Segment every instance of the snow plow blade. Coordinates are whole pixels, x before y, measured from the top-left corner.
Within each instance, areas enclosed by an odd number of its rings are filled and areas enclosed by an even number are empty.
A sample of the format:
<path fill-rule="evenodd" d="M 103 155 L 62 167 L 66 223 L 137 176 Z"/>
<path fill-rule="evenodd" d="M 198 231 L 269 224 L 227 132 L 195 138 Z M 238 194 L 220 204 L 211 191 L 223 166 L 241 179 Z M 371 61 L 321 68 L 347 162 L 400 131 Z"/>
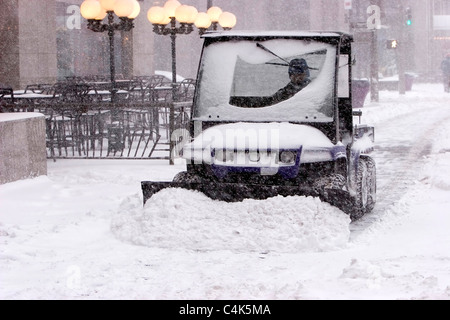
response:
<path fill-rule="evenodd" d="M 212 199 L 229 202 L 239 202 L 245 199 L 252 199 L 261 200 L 277 196 L 309 196 L 318 197 L 323 201 L 327 202 L 347 213 L 351 212 L 353 205 L 353 198 L 345 190 L 332 189 L 328 189 L 324 192 L 320 193 L 313 189 L 306 187 L 297 186 L 275 185 L 248 184 L 230 183 L 206 182 L 199 183 L 177 182 L 161 182 L 143 181 L 141 183 L 143 194 L 143 200 L 144 206 L 148 199 L 161 190 L 169 188 L 179 188 L 201 192 Z"/>

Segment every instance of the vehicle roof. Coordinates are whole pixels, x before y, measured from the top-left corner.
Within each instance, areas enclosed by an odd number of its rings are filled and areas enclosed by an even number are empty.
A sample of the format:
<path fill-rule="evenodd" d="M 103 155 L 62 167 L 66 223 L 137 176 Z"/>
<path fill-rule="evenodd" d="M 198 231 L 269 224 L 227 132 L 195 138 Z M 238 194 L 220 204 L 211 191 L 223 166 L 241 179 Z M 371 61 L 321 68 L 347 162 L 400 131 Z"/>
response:
<path fill-rule="evenodd" d="M 217 31 L 209 32 L 205 33 L 202 37 L 207 38 L 217 38 L 221 37 L 240 38 L 247 38 L 274 37 L 293 37 L 306 38 L 313 37 L 315 38 L 320 37 L 333 38 L 348 37 L 352 37 L 351 35 L 343 32 L 335 31 L 298 31 L 294 30 L 286 31 L 239 31 L 232 30 L 228 31 Z"/>

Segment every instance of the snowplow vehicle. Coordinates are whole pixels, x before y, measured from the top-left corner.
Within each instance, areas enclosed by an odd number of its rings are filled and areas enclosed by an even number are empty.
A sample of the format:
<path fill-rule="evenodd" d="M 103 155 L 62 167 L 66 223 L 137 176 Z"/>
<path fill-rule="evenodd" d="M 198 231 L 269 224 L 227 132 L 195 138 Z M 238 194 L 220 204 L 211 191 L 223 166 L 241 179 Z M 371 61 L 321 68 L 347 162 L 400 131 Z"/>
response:
<path fill-rule="evenodd" d="M 376 199 L 376 166 L 370 155 L 374 148 L 374 128 L 360 123 L 360 111 L 352 109 L 352 35 L 340 32 L 247 32 L 226 31 L 205 34 L 189 128 L 191 139 L 184 144 L 181 153 L 187 164 L 187 171 L 181 172 L 170 182 L 142 181 L 144 204 L 152 195 L 165 188 L 180 188 L 199 191 L 213 199 L 231 202 L 241 201 L 248 198 L 261 199 L 277 196 L 294 196 L 301 195 L 318 197 L 350 215 L 353 221 L 374 209 Z"/>

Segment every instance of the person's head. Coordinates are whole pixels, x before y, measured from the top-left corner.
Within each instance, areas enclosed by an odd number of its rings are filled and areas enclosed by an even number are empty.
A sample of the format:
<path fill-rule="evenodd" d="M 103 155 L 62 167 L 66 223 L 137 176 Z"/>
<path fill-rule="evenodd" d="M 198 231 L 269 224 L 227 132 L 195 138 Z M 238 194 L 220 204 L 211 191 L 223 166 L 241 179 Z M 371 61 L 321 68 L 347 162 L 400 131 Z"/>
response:
<path fill-rule="evenodd" d="M 289 76 L 292 82 L 297 83 L 299 83 L 303 81 L 310 76 L 309 67 L 305 59 L 294 59 L 290 61 L 289 68 Z"/>

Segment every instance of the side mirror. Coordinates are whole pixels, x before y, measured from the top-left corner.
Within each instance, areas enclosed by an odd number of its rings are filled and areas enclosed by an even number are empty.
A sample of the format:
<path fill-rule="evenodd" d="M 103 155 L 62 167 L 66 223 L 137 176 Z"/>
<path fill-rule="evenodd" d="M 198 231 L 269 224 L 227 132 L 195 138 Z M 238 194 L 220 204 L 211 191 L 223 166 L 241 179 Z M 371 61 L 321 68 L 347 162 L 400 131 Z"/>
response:
<path fill-rule="evenodd" d="M 352 116 L 360 117 L 359 118 L 359 124 L 361 124 L 362 111 L 360 110 L 353 110 L 352 112 Z"/>

